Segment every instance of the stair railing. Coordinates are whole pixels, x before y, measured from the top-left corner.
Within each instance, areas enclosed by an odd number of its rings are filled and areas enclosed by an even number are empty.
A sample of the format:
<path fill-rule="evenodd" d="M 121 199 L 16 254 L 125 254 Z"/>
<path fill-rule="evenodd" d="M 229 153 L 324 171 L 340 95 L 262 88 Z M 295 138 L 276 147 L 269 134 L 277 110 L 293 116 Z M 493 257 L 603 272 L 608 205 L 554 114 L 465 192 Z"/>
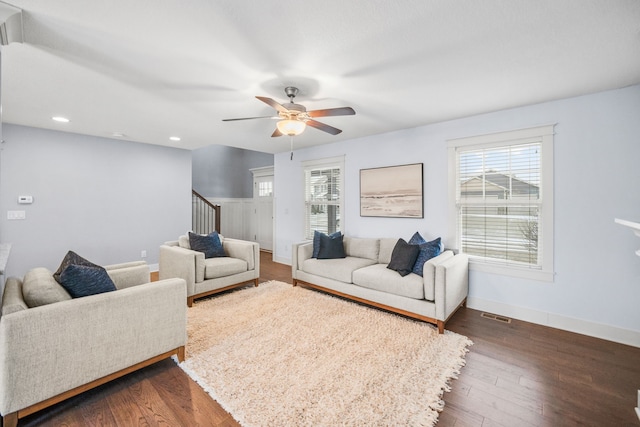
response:
<path fill-rule="evenodd" d="M 220 220 L 221 206 L 213 204 L 193 189 L 192 192 L 192 228 L 195 233 L 200 234 L 208 234 L 215 230 L 220 234 Z"/>

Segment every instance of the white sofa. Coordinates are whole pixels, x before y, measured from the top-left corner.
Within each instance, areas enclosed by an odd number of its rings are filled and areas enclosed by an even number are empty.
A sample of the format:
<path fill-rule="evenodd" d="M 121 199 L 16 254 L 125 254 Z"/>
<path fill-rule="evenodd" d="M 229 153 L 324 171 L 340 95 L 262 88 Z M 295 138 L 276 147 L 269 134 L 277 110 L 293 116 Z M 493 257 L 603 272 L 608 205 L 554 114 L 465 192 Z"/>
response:
<path fill-rule="evenodd" d="M 344 248 L 347 258 L 327 259 L 312 258 L 313 243 L 309 241 L 294 244 L 292 248 L 292 269 L 293 285 L 302 284 L 324 291 L 437 325 L 439 333 L 443 333 L 446 322 L 460 306 L 465 304 L 468 293 L 468 256 L 448 250 L 429 260 L 424 265 L 423 276 L 411 273 L 403 277 L 395 271 L 387 268 L 398 238 L 359 238 L 344 236 Z"/>
<path fill-rule="evenodd" d="M 133 262 L 104 267 L 118 290 L 74 299 L 55 281 L 50 271 L 45 268 L 33 268 L 22 279 L 11 277 L 6 281 L 2 302 L 2 315 L 0 319 L 0 412 L 5 427 L 17 425 L 18 419 L 140 368 L 176 354 L 182 362 L 186 340 L 186 286 L 184 280 L 178 279 L 150 282 L 148 266 L 143 262 Z"/>
<path fill-rule="evenodd" d="M 258 243 L 244 240 L 220 237 L 227 257 L 205 258 L 205 254 L 191 249 L 188 236 L 184 235 L 177 240 L 167 242 L 159 247 L 159 278 L 164 279 L 176 277 L 184 279 L 187 285 L 187 305 L 191 308 L 194 299 L 220 292 L 252 282 L 257 286 L 260 272 L 260 255 Z"/>

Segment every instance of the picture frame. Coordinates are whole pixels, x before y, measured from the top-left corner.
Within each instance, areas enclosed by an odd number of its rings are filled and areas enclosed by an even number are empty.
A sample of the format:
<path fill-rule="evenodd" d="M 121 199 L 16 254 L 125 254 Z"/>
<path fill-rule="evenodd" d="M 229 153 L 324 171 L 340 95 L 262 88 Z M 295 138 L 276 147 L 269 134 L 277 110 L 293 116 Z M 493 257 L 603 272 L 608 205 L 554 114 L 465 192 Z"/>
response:
<path fill-rule="evenodd" d="M 366 169 L 360 169 L 360 217 L 415 218 L 424 218 L 423 183 L 423 163 L 410 164 Z"/>

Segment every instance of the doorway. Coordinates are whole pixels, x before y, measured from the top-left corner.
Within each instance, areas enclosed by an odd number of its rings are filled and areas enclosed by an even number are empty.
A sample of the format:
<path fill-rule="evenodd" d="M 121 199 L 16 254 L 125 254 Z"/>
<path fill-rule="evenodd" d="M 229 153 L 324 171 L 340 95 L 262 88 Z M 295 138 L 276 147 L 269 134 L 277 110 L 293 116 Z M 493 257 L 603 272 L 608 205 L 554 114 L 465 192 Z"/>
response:
<path fill-rule="evenodd" d="M 253 175 L 253 211 L 252 228 L 254 241 L 258 242 L 261 250 L 273 251 L 273 208 L 274 186 L 274 171 L 273 167 L 265 167 L 263 168 L 250 169 Z"/>

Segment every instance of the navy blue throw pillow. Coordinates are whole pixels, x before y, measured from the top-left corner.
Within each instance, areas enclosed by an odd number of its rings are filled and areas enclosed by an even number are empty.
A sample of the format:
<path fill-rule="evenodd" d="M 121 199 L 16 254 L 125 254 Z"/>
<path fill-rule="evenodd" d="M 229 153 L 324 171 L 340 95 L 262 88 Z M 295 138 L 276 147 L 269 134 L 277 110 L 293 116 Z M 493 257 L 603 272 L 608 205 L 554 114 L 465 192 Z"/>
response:
<path fill-rule="evenodd" d="M 323 236 L 327 237 L 327 234 L 325 234 L 316 230 L 314 230 L 313 247 L 312 258 L 318 258 L 318 254 L 320 250 L 320 241 L 322 237 Z M 328 235 L 328 237 L 333 238 L 335 238 L 341 236 L 341 232 L 339 231 Z"/>
<path fill-rule="evenodd" d="M 215 231 L 207 235 L 201 235 L 190 232 L 188 233 L 189 237 L 189 243 L 192 250 L 203 252 L 205 254 L 205 258 L 224 257 L 226 256 L 223 246 L 219 237 L 218 233 Z"/>
<path fill-rule="evenodd" d="M 93 263 L 80 256 L 76 253 L 72 251 L 68 251 L 57 270 L 53 275 L 54 279 L 61 284 L 60 276 L 63 270 L 70 265 L 80 265 L 94 267 L 101 267 Z"/>
<path fill-rule="evenodd" d="M 430 259 L 438 256 L 441 252 L 441 239 L 440 237 L 429 242 L 426 242 L 422 236 L 417 231 L 407 243 L 414 245 L 418 245 L 419 249 L 419 253 L 412 270 L 412 272 L 421 276 L 423 275 L 424 264 Z"/>
<path fill-rule="evenodd" d="M 343 240 L 343 235 L 339 235 L 335 237 L 328 236 L 324 234 L 320 236 L 320 245 L 317 258 L 320 259 L 328 259 L 345 258 L 346 256 L 344 249 Z"/>
<path fill-rule="evenodd" d="M 70 264 L 63 269 L 60 275 L 60 283 L 71 296 L 72 298 L 76 298 L 108 292 L 117 290 L 114 284 L 104 268 L 99 266 L 93 266 Z"/>
<path fill-rule="evenodd" d="M 407 243 L 404 239 L 399 239 L 394 248 L 392 253 L 391 260 L 387 267 L 389 269 L 397 271 L 403 277 L 411 273 L 420 250 L 418 246 Z"/>

